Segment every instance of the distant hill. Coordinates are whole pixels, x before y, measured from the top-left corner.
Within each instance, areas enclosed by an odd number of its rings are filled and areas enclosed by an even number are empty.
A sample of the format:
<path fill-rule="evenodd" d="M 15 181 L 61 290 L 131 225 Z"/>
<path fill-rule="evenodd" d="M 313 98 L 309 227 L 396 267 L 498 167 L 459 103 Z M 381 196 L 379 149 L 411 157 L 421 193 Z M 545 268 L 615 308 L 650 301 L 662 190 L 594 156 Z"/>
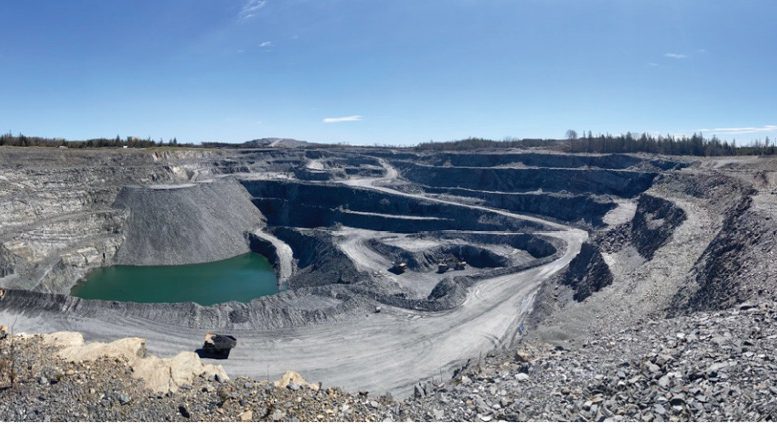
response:
<path fill-rule="evenodd" d="M 252 140 L 242 143 L 241 147 L 280 147 L 293 148 L 305 146 L 312 143 L 305 141 L 287 138 L 262 138 L 258 139 Z"/>
<path fill-rule="evenodd" d="M 309 146 L 315 144 L 305 141 L 286 138 L 261 138 L 239 143 L 207 142 L 203 142 L 202 147 L 233 148 L 264 148 L 268 147 L 283 148 L 295 148 Z"/>

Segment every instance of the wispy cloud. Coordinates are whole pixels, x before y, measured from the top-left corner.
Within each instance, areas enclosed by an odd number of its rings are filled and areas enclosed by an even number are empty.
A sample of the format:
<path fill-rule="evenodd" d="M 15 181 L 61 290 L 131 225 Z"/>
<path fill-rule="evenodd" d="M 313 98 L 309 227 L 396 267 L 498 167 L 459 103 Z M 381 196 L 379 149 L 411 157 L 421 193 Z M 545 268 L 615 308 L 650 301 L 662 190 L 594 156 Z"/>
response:
<path fill-rule="evenodd" d="M 668 53 L 664 53 L 664 57 L 665 57 L 673 59 L 684 59 L 688 57 L 686 54 L 680 53 L 666 52 Z"/>
<path fill-rule="evenodd" d="M 246 0 L 241 9 L 238 15 L 238 20 L 247 20 L 253 18 L 257 14 L 259 10 L 265 7 L 267 3 L 267 0 Z"/>
<path fill-rule="evenodd" d="M 777 131 L 777 125 L 765 125 L 758 127 L 734 127 L 714 128 L 710 128 L 700 129 L 697 131 L 704 132 L 716 133 L 725 134 L 751 134 L 769 132 L 773 132 Z"/>
<path fill-rule="evenodd" d="M 323 118 L 322 122 L 328 124 L 332 123 L 353 122 L 360 121 L 364 118 L 360 115 L 348 115 L 350 116 L 332 117 Z"/>
<path fill-rule="evenodd" d="M 260 43 L 259 42 L 259 47 L 262 48 L 269 48 L 273 46 L 273 43 L 270 41 L 264 41 Z"/>

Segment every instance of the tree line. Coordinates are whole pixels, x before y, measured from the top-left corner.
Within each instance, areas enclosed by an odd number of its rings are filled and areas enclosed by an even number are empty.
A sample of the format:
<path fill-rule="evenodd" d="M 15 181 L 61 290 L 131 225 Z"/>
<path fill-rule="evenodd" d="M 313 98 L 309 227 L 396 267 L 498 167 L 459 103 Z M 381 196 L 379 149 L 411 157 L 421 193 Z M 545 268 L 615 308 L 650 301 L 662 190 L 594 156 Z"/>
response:
<path fill-rule="evenodd" d="M 564 142 L 563 140 L 545 139 L 525 139 L 507 138 L 503 140 L 496 140 L 481 138 L 472 137 L 461 140 L 447 141 L 432 141 L 420 143 L 413 149 L 420 151 L 462 151 L 484 149 L 532 148 L 535 147 L 554 148 L 561 148 Z"/>
<path fill-rule="evenodd" d="M 83 140 L 68 140 L 61 138 L 51 138 L 32 136 L 26 136 L 22 134 L 14 135 L 9 132 L 0 136 L 0 146 L 41 147 L 93 148 L 101 148 L 105 147 L 110 148 L 124 147 L 133 148 L 142 148 L 166 146 L 184 146 L 191 147 L 195 145 L 191 144 L 179 144 L 176 138 L 169 139 L 166 143 L 161 139 L 156 141 L 150 138 L 127 137 L 123 138 L 117 135 L 115 138 L 99 138 Z"/>
<path fill-rule="evenodd" d="M 461 151 L 485 149 L 534 148 L 538 147 L 572 153 L 647 153 L 673 155 L 714 156 L 753 155 L 777 155 L 777 146 L 767 137 L 762 140 L 755 140 L 752 144 L 738 146 L 735 140 L 731 142 L 721 140 L 716 137 L 706 138 L 701 134 L 694 134 L 690 136 L 654 135 L 644 133 L 637 135 L 630 133 L 617 135 L 605 134 L 593 135 L 590 131 L 581 136 L 572 130 L 568 130 L 566 139 L 505 139 L 501 141 L 481 138 L 470 138 L 452 141 L 420 143 L 415 149 L 421 151 Z"/>
<path fill-rule="evenodd" d="M 701 134 L 694 134 L 690 136 L 652 135 L 644 133 L 637 135 L 630 133 L 617 135 L 605 134 L 594 135 L 589 131 L 586 135 L 579 137 L 572 131 L 567 131 L 568 143 L 565 150 L 576 153 L 648 153 L 674 155 L 713 156 L 752 155 L 765 155 L 777 153 L 777 149 L 772 145 L 767 137 L 764 142 L 756 141 L 753 145 L 745 146 L 737 146 L 735 141 L 730 142 L 721 140 L 716 137 L 706 138 Z"/>

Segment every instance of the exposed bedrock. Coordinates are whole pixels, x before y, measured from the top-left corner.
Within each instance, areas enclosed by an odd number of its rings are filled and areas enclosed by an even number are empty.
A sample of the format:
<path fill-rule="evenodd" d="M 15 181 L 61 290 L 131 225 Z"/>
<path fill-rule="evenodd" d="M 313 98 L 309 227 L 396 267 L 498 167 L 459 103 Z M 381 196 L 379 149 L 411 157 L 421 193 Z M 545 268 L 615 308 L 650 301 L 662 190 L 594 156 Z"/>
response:
<path fill-rule="evenodd" d="M 657 159 L 647 160 L 638 157 L 621 154 L 595 155 L 581 155 L 542 153 L 520 153 L 480 154 L 476 155 L 457 153 L 440 153 L 421 159 L 426 163 L 436 166 L 456 166 L 489 167 L 509 165 L 518 166 L 556 168 L 581 168 L 585 167 L 607 169 L 624 169 L 636 167 L 653 167 L 657 169 L 665 170 L 680 166 L 679 163 Z"/>
<path fill-rule="evenodd" d="M 772 205 L 774 194 L 768 193 L 756 193 L 752 191 L 741 198 L 726 211 L 722 227 L 692 269 L 682 289 L 677 292 L 669 309 L 670 315 L 678 315 L 700 311 L 715 310 L 730 308 L 746 302 L 753 303 L 774 300 L 777 296 L 773 288 L 775 274 L 777 274 L 777 262 L 774 257 L 777 250 L 777 228 L 773 225 L 776 218 L 775 209 Z M 765 197 L 772 197 L 766 204 L 762 203 Z"/>
<path fill-rule="evenodd" d="M 129 211 L 125 232 L 125 240 L 116 254 L 116 263 L 136 265 L 166 265 L 198 263 L 225 259 L 250 251 L 246 233 L 264 225 L 263 216 L 253 205 L 248 194 L 242 186 L 233 179 L 218 179 L 211 182 L 168 186 L 124 187 L 119 194 L 113 206 Z"/>
<path fill-rule="evenodd" d="M 449 277 L 441 280 L 433 289 L 427 298 L 410 298 L 394 293 L 388 293 L 385 291 L 363 286 L 355 286 L 349 287 L 349 291 L 372 298 L 381 303 L 406 309 L 421 311 L 436 312 L 448 310 L 459 306 L 466 300 L 469 289 L 477 280 L 466 277 Z"/>
<path fill-rule="evenodd" d="M 461 230 L 508 230 L 512 231 L 545 229 L 542 225 L 534 222 L 508 218 L 493 212 L 366 189 L 335 185 L 280 181 L 266 181 L 244 180 L 243 184 L 254 198 L 254 202 L 267 218 L 269 226 L 313 227 L 327 227 L 338 224 L 359 228 L 407 233 L 411 232 L 456 229 Z"/>
<path fill-rule="evenodd" d="M 664 245 L 671 236 L 675 229 L 683 223 L 687 217 L 685 212 L 670 201 L 646 194 L 639 197 L 635 214 L 632 220 L 615 228 L 600 236 L 599 239 L 605 251 L 619 250 L 626 243 L 630 243 L 644 259 L 650 260 L 657 249 Z"/>
<path fill-rule="evenodd" d="M 126 212 L 112 206 L 122 186 L 185 182 L 209 174 L 207 163 L 221 156 L 221 152 L 208 151 L 125 149 L 114 150 L 107 154 L 104 150 L 80 149 L 31 149 L 4 147 L 0 149 L 0 270 L 0 286 L 48 292 L 64 293 L 92 268 L 112 264 L 116 252 L 123 241 Z"/>
<path fill-rule="evenodd" d="M 397 261 L 405 262 L 409 270 L 427 272 L 435 270 L 440 262 L 448 262 L 454 259 L 465 261 L 467 265 L 479 268 L 490 268 L 506 266 L 511 262 L 509 257 L 489 249 L 485 246 L 479 246 L 461 243 L 450 243 L 422 250 L 407 250 L 401 247 L 384 243 L 380 240 L 372 239 L 369 243 L 369 247 L 382 255 Z"/>
<path fill-rule="evenodd" d="M 648 189 L 657 173 L 617 170 L 587 169 L 502 168 L 456 167 L 436 167 L 396 161 L 392 163 L 399 168 L 403 177 L 415 183 L 438 187 L 453 187 L 492 191 L 517 192 L 538 190 L 556 192 L 611 194 L 623 197 L 631 197 Z"/>
<path fill-rule="evenodd" d="M 406 247 L 396 244 L 390 240 L 372 239 L 367 243 L 371 249 L 392 260 L 399 260 L 405 262 L 410 270 L 424 272 L 435 271 L 439 263 L 462 259 L 469 266 L 477 268 L 499 268 L 523 265 L 537 259 L 551 256 L 557 253 L 559 240 L 528 234 L 471 233 L 463 232 L 428 232 L 406 238 L 410 246 Z M 439 243 L 434 243 L 429 247 L 423 248 L 426 240 L 439 240 Z M 418 240 L 422 248 L 413 248 L 413 240 Z"/>
<path fill-rule="evenodd" d="M 468 152 L 464 153 L 458 152 L 415 153 L 386 150 L 377 150 L 369 153 L 373 156 L 394 160 L 404 160 L 436 166 L 451 166 L 490 167 L 499 166 L 561 168 L 640 169 L 655 170 L 663 170 L 678 169 L 687 166 L 687 162 L 655 158 L 648 159 L 640 156 L 621 154 L 565 154 L 549 152 Z"/>
<path fill-rule="evenodd" d="M 121 230 L 126 216 L 123 212 L 114 210 L 97 211 L 87 211 L 48 218 L 9 236 L 7 240 L 0 242 L 0 269 L 2 269 L 0 285 L 5 287 L 18 288 L 48 292 L 65 292 L 91 268 L 110 264 L 122 240 Z"/>
<path fill-rule="evenodd" d="M 292 250 L 297 270 L 287 282 L 288 287 L 294 289 L 304 287 L 311 287 L 335 284 L 351 284 L 363 280 L 368 279 L 368 275 L 358 270 L 350 258 L 337 248 L 333 235 L 325 230 L 300 229 L 284 227 L 272 228 L 272 234 L 290 246 Z"/>
<path fill-rule="evenodd" d="M 591 243 L 585 242 L 582 246 L 579 254 L 570 263 L 567 270 L 561 277 L 562 283 L 571 287 L 574 291 L 573 299 L 579 302 L 584 300 L 594 293 L 611 284 L 613 280 L 613 276 L 597 247 Z"/>
<path fill-rule="evenodd" d="M 583 194 L 543 193 L 514 193 L 492 192 L 470 189 L 447 187 L 438 187 L 422 186 L 423 190 L 428 193 L 445 194 L 476 198 L 482 205 L 508 210 L 514 212 L 538 215 L 566 222 L 583 224 L 592 227 L 600 227 L 603 223 L 602 218 L 611 210 L 617 206 L 615 202 L 605 196 L 595 196 Z"/>
<path fill-rule="evenodd" d="M 246 303 L 232 302 L 206 307 L 191 303 L 175 303 L 171 304 L 122 302 L 82 299 L 62 294 L 41 293 L 33 291 L 8 289 L 4 298 L 0 302 L 0 310 L 18 313 L 35 314 L 50 319 L 54 316 L 64 317 L 78 317 L 102 320 L 115 323 L 126 322 L 134 327 L 140 319 L 149 323 L 163 323 L 184 328 L 207 329 L 275 329 L 301 326 L 347 318 L 357 311 L 369 311 L 373 301 L 336 286 L 323 288 L 311 288 L 286 291 L 270 296 L 259 298 Z"/>

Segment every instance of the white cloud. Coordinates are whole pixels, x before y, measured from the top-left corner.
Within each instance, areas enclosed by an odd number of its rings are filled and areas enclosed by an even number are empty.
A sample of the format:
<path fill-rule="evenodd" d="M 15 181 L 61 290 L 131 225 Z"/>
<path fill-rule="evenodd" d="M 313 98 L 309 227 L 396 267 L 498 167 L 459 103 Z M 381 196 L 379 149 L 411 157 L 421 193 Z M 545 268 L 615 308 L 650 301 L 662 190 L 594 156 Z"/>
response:
<path fill-rule="evenodd" d="M 273 43 L 270 41 L 264 41 L 259 44 L 260 49 L 261 48 L 269 48 L 273 46 Z"/>
<path fill-rule="evenodd" d="M 765 125 L 758 127 L 734 127 L 714 128 L 710 128 L 700 129 L 697 131 L 704 132 L 727 134 L 750 134 L 768 132 L 773 132 L 777 131 L 777 125 Z"/>
<path fill-rule="evenodd" d="M 654 62 L 649 62 L 648 65 L 652 67 L 658 67 L 659 65 L 658 63 Z"/>
<path fill-rule="evenodd" d="M 688 57 L 686 54 L 669 52 L 664 54 L 665 57 L 673 59 L 684 59 Z"/>
<path fill-rule="evenodd" d="M 241 9 L 237 17 L 241 20 L 247 20 L 253 18 L 257 14 L 259 10 L 266 6 L 268 0 L 246 0 Z"/>
<path fill-rule="evenodd" d="M 348 115 L 350 116 L 334 117 L 328 117 L 323 119 L 322 122 L 327 124 L 332 123 L 350 122 L 354 122 L 363 120 L 363 117 L 360 115 Z"/>

